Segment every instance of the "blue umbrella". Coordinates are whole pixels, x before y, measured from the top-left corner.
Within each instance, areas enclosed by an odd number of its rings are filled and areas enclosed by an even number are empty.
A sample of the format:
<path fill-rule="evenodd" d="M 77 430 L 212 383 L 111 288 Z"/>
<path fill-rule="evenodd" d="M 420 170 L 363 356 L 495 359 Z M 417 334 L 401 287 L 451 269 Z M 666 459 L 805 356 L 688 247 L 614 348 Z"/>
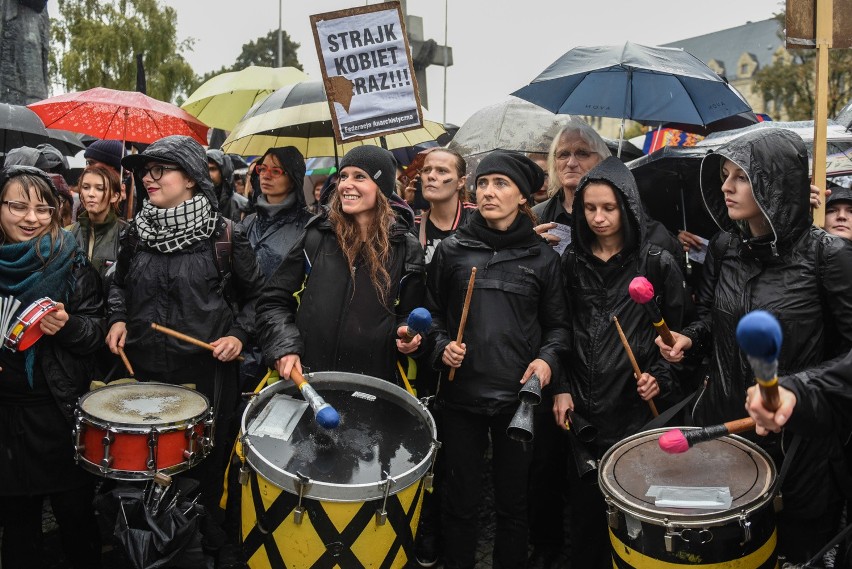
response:
<path fill-rule="evenodd" d="M 577 47 L 565 53 L 529 84 L 512 94 L 556 113 L 621 118 L 622 139 L 625 119 L 629 119 L 648 125 L 672 123 L 705 127 L 727 117 L 752 110 L 741 94 L 697 58 L 682 49 L 644 46 L 627 42 L 620 46 Z"/>

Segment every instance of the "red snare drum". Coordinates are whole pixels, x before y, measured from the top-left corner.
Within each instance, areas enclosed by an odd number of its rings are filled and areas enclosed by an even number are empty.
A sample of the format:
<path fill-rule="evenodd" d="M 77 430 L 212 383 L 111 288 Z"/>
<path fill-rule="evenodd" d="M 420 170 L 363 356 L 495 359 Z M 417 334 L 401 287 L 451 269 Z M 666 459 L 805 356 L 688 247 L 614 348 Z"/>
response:
<path fill-rule="evenodd" d="M 33 345 L 44 334 L 39 325 L 42 318 L 47 314 L 55 310 L 57 305 L 53 300 L 47 297 L 44 297 L 34 302 L 20 313 L 16 320 L 16 322 L 10 329 L 5 341 L 6 347 L 13 350 L 24 351 Z"/>
<path fill-rule="evenodd" d="M 149 479 L 157 472 L 172 474 L 189 469 L 207 456 L 213 444 L 213 414 L 206 397 L 195 391 L 181 386 L 157 383 L 132 383 L 105 387 L 83 395 L 78 403 L 75 433 L 76 449 L 75 460 L 85 469 L 108 478 L 123 480 Z"/>

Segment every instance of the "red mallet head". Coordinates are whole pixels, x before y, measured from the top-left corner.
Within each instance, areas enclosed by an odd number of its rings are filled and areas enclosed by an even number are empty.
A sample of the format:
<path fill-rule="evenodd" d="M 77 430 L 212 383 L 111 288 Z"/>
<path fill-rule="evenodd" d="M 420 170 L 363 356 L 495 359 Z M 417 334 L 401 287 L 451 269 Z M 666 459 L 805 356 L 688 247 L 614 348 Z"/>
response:
<path fill-rule="evenodd" d="M 651 282 L 643 276 L 636 276 L 631 282 L 629 286 L 629 295 L 637 304 L 646 304 L 654 298 L 655 294 L 654 288 Z"/>
<path fill-rule="evenodd" d="M 680 429 L 672 429 L 662 435 L 659 439 L 658 444 L 663 451 L 670 454 L 678 454 L 686 452 L 690 448 L 690 444 Z"/>

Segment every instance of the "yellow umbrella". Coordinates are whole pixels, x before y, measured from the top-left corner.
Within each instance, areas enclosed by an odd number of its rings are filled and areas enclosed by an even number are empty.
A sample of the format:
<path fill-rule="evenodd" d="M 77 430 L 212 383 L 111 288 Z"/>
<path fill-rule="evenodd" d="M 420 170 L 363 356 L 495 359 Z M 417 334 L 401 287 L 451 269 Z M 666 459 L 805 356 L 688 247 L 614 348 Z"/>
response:
<path fill-rule="evenodd" d="M 255 66 L 249 66 L 239 71 L 220 74 L 210 79 L 193 92 L 182 106 L 184 110 L 210 126 L 230 131 L 248 110 L 281 87 L 309 79 L 305 73 L 293 67 L 274 68 Z"/>
<path fill-rule="evenodd" d="M 352 148 L 362 145 L 381 145 L 381 138 L 377 137 L 336 145 L 331 116 L 321 81 L 306 81 L 284 87 L 250 110 L 234 128 L 221 147 L 225 152 L 247 156 L 263 154 L 269 147 L 295 146 L 306 158 L 328 156 L 341 156 Z M 405 148 L 435 140 L 446 131 L 441 124 L 425 119 L 423 127 L 384 136 L 387 149 Z"/>

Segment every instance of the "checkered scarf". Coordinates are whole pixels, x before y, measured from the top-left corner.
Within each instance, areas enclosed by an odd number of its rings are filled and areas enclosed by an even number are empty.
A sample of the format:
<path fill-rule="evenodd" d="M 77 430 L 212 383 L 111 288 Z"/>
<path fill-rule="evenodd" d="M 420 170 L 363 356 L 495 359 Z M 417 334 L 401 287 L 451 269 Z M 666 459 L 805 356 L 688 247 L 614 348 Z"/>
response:
<path fill-rule="evenodd" d="M 141 240 L 148 246 L 164 253 L 171 253 L 208 238 L 213 234 L 217 221 L 217 217 L 207 197 L 199 192 L 191 199 L 173 208 L 159 208 L 148 202 L 144 206 L 134 220 Z"/>

